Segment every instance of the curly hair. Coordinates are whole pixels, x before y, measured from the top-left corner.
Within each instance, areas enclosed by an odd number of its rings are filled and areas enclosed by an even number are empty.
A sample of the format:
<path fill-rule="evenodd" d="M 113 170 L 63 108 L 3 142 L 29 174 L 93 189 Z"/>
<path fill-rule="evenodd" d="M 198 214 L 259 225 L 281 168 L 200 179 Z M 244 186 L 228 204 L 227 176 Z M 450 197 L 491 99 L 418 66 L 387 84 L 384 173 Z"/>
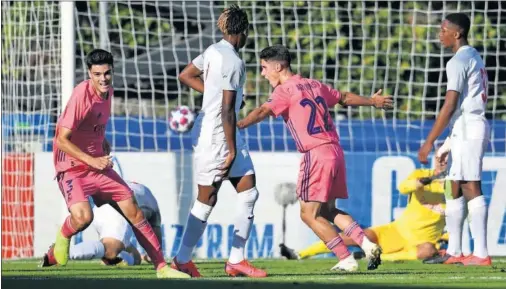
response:
<path fill-rule="evenodd" d="M 225 9 L 220 16 L 217 23 L 218 28 L 220 29 L 222 33 L 230 35 L 235 35 L 240 34 L 244 32 L 248 29 L 249 24 L 248 17 L 245 11 L 241 9 L 238 5 L 232 4 L 230 7 Z"/>

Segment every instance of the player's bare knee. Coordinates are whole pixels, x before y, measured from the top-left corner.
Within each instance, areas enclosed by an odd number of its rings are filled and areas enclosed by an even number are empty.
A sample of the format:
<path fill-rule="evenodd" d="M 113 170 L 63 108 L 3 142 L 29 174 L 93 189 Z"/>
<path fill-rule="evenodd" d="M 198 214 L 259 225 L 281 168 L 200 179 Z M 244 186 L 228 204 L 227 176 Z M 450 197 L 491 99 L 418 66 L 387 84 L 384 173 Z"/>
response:
<path fill-rule="evenodd" d="M 301 220 L 307 225 L 311 227 L 310 225 L 316 220 L 313 215 L 312 217 L 311 214 L 305 213 L 301 211 L 300 216 L 301 216 Z"/>
<path fill-rule="evenodd" d="M 93 214 L 91 210 L 81 209 L 72 212 L 72 216 L 73 222 L 77 226 L 79 230 L 83 230 L 89 226 L 93 220 Z"/>
<path fill-rule="evenodd" d="M 93 220 L 93 212 L 89 203 L 87 202 L 80 202 L 71 206 L 69 209 L 71 216 L 71 222 L 75 229 L 82 230 L 86 229 Z"/>
<path fill-rule="evenodd" d="M 217 194 L 220 186 L 203 186 L 199 185 L 197 200 L 202 203 L 207 205 L 213 207 L 215 206 L 217 202 L 218 196 Z"/>
<path fill-rule="evenodd" d="M 133 224 L 136 224 L 144 220 L 144 213 L 142 213 L 142 210 L 136 205 L 134 209 L 133 208 L 129 215 L 126 215 L 127 219 Z"/>
<path fill-rule="evenodd" d="M 200 193 L 199 196 L 197 198 L 198 201 L 209 206 L 213 207 L 216 205 L 218 197 L 216 193 L 209 195 L 200 196 Z"/>
<path fill-rule="evenodd" d="M 120 211 L 122 215 L 132 223 L 135 224 L 143 220 L 144 218 L 142 211 L 136 203 L 134 198 L 130 198 L 130 199 L 120 201 L 115 204 L 111 204 L 115 209 Z"/>
<path fill-rule="evenodd" d="M 301 208 L 300 215 L 302 220 L 306 225 L 311 226 L 312 223 L 316 222 L 316 218 L 317 218 L 319 214 L 319 210 L 317 210 L 313 207 L 309 206 L 301 206 Z"/>

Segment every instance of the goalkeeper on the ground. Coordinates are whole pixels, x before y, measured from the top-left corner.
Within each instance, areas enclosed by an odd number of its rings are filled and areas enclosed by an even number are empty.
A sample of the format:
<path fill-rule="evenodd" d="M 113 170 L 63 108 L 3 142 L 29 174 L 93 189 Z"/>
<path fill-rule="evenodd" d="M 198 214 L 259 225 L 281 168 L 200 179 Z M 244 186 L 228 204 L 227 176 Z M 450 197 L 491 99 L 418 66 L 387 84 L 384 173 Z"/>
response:
<path fill-rule="evenodd" d="M 136 247 L 132 245 L 131 240 L 134 234 L 130 225 L 110 204 L 105 204 L 101 206 L 93 208 L 94 218 L 91 227 L 98 235 L 98 240 L 86 240 L 70 248 L 69 254 L 70 260 L 84 260 L 101 259 L 105 265 L 133 266 L 141 264 L 141 258 L 148 262 L 152 262 L 146 255 L 141 256 Z M 161 216 L 157 201 L 149 188 L 144 185 L 133 182 L 126 182 L 132 191 L 137 204 L 142 211 L 144 216 L 151 226 L 156 237 L 162 245 Z M 42 267 L 47 267 L 55 265 L 57 263 L 54 257 L 54 248 L 52 245 L 49 250 L 44 256 L 40 265 Z"/>
<path fill-rule="evenodd" d="M 383 251 L 381 256 L 382 260 L 421 260 L 438 254 L 438 243 L 442 238 L 445 221 L 444 213 L 445 209 L 445 187 L 450 189 L 449 185 L 445 183 L 444 176 L 445 164 L 438 160 L 436 169 L 418 169 L 411 173 L 400 185 L 398 189 L 400 193 L 409 195 L 408 204 L 401 216 L 394 221 L 390 223 L 365 229 L 364 232 L 370 240 L 380 245 Z M 298 252 L 291 249 L 281 244 L 281 254 L 289 259 L 302 259 L 330 252 L 324 243 L 320 241 Z M 341 234 L 346 246 L 356 246 L 353 240 Z"/>

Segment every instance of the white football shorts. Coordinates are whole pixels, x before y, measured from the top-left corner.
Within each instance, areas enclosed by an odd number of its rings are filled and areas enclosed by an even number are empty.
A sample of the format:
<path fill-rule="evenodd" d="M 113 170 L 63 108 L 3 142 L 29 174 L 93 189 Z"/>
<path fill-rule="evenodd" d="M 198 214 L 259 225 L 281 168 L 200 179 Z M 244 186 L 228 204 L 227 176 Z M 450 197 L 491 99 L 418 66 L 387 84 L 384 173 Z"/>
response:
<path fill-rule="evenodd" d="M 130 239 L 132 238 L 133 232 L 129 224 L 114 208 L 107 204 L 105 204 L 100 207 L 93 207 L 94 216 L 93 225 L 97 232 L 100 240 L 104 238 L 113 238 L 120 241 L 127 247 L 130 245 Z"/>
<path fill-rule="evenodd" d="M 195 176 L 197 184 L 207 186 L 211 185 L 216 182 L 222 181 L 226 179 L 219 176 L 220 170 L 219 168 L 223 165 L 229 152 L 226 141 L 215 142 L 199 141 L 198 145 L 194 140 L 194 160 Z M 241 139 L 241 137 L 238 133 L 236 136 L 237 144 L 237 155 L 229 173 L 229 177 L 239 177 L 254 174 L 254 167 L 247 147 Z"/>
<path fill-rule="evenodd" d="M 465 140 L 452 138 L 449 162 L 450 168 L 447 179 L 457 181 L 477 181 L 481 180 L 483 161 L 484 154 L 487 148 L 489 140 L 487 139 L 469 139 Z"/>

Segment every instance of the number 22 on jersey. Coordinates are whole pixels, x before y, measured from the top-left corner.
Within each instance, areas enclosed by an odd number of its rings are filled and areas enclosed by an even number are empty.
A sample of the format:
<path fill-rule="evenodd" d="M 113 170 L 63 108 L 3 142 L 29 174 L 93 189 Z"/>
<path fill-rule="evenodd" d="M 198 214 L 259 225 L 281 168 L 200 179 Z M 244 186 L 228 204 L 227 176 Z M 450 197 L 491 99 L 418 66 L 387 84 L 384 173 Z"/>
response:
<path fill-rule="evenodd" d="M 320 96 L 316 96 L 313 100 L 309 98 L 304 98 L 299 102 L 302 107 L 310 107 L 310 113 L 309 120 L 307 126 L 307 131 L 309 135 L 312 135 L 324 132 L 325 131 L 330 131 L 331 127 L 329 115 L 328 108 L 327 104 L 324 98 Z M 316 120 L 317 114 L 319 110 L 318 106 L 322 107 L 324 111 L 323 118 L 323 127 L 316 125 Z"/>

